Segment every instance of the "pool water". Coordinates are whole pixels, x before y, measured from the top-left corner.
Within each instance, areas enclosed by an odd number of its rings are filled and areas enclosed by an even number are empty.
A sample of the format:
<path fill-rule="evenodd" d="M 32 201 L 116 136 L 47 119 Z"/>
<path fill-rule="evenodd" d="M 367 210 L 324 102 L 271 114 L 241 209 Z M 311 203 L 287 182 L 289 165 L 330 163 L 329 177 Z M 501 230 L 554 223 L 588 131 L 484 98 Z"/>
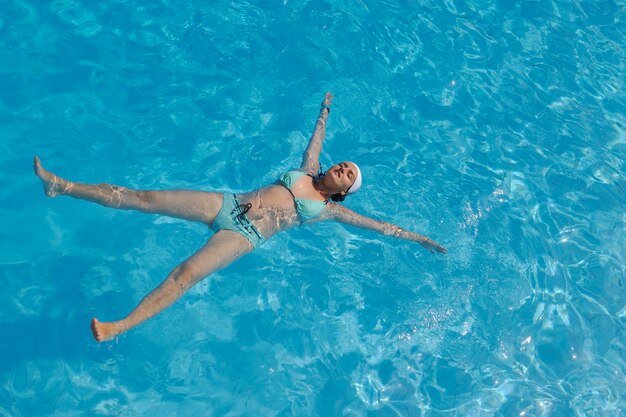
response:
<path fill-rule="evenodd" d="M 626 4 L 622 1 L 319 1 L 291 0 L 252 2 L 54 0 L 48 1 L 0 1 L 0 167 L 3 177 L 0 238 L 0 416 L 624 416 L 626 412 L 626 167 Z M 364 175 L 363 190 L 346 200 L 346 207 L 429 236 L 449 249 L 448 255 L 432 255 L 416 244 L 333 223 L 305 227 L 276 236 L 258 250 L 200 283 L 166 312 L 111 342 L 97 345 L 91 338 L 89 319 L 118 320 L 211 235 L 206 227 L 160 216 L 111 209 L 67 198 L 47 199 L 32 171 L 32 156 L 39 155 L 47 168 L 71 180 L 92 183 L 107 182 L 140 189 L 250 190 L 272 182 L 284 171 L 298 166 L 326 90 L 335 94 L 322 161 L 325 167 L 342 160 L 358 161 Z"/>

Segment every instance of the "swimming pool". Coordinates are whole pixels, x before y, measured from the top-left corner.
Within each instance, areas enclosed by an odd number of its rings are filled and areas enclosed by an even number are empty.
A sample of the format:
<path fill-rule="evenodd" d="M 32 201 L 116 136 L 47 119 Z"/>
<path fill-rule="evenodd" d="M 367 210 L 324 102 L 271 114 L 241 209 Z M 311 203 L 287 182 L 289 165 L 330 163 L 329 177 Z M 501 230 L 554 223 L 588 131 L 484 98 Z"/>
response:
<path fill-rule="evenodd" d="M 626 391 L 625 336 L 626 128 L 624 82 L 624 2 L 443 1 L 401 2 L 278 1 L 265 3 L 180 1 L 32 2 L 11 0 L 0 3 L 0 162 L 5 182 L 2 192 L 0 416 L 523 416 L 623 416 Z M 333 224 L 289 231 L 199 285 L 163 314 L 111 343 L 95 344 L 89 330 L 89 318 L 115 319 L 126 313 L 177 264 L 205 242 L 211 233 L 204 227 L 162 217 L 113 210 L 69 199 L 46 199 L 30 166 L 37 153 L 49 169 L 74 181 L 113 183 L 138 188 L 184 188 L 244 191 L 272 182 L 281 173 L 298 165 L 326 90 L 335 93 L 322 164 L 353 158 L 363 168 L 363 191 L 347 199 L 347 207 L 430 236 L 450 250 L 446 256 L 432 256 L 417 245 Z"/>

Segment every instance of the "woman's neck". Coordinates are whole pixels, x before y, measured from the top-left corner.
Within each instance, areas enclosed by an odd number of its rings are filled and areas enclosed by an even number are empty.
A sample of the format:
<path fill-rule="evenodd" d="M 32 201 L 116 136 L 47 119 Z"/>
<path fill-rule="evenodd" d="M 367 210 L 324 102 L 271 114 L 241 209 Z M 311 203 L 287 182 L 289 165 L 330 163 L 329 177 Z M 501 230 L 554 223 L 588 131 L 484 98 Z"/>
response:
<path fill-rule="evenodd" d="M 323 178 L 315 177 L 313 179 L 313 185 L 316 190 L 327 200 L 329 199 L 332 194 L 332 192 L 325 186 L 323 182 Z"/>

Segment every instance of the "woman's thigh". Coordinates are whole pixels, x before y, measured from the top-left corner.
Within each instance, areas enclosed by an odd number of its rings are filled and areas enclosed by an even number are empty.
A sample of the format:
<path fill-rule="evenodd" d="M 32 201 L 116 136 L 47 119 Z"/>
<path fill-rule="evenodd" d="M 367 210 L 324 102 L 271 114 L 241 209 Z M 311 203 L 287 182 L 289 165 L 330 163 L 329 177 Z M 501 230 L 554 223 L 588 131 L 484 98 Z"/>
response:
<path fill-rule="evenodd" d="M 223 193 L 207 192 L 191 190 L 151 190 L 149 191 L 138 191 L 142 204 L 142 211 L 149 213 L 165 215 L 186 220 L 199 222 L 211 225 L 221 208 L 223 200 Z"/>
<path fill-rule="evenodd" d="M 185 288 L 189 288 L 212 273 L 227 266 L 244 255 L 254 250 L 254 248 L 250 241 L 239 233 L 228 230 L 220 230 L 215 233 L 202 248 L 201 248 L 179 266 L 188 272 L 183 276 Z"/>

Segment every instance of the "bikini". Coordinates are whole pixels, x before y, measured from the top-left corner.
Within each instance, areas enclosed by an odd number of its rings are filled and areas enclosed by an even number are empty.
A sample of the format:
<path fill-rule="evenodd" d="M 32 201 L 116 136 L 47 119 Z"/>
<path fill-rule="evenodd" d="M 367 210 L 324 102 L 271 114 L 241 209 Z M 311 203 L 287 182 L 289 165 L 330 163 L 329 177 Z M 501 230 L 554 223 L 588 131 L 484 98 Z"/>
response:
<path fill-rule="evenodd" d="M 251 209 L 251 203 L 240 205 L 236 194 L 223 194 L 223 201 L 221 209 L 210 227 L 215 231 L 222 230 L 230 230 L 240 234 L 249 240 L 255 249 L 266 241 L 252 221 L 250 221 L 246 213 Z M 316 217 L 322 212 L 328 201 L 320 201 L 308 199 L 296 198 L 291 189 L 293 185 L 300 178 L 305 175 L 311 175 L 301 171 L 289 171 L 278 178 L 277 183 L 287 189 L 293 197 L 296 210 L 301 220 L 301 225 L 305 221 Z"/>
<path fill-rule="evenodd" d="M 294 195 L 291 189 L 294 183 L 303 176 L 307 175 L 311 176 L 311 175 L 301 171 L 293 171 L 289 171 L 280 176 L 277 182 L 288 190 L 292 196 L 294 200 L 296 210 L 299 215 L 301 220 L 301 224 L 305 221 L 318 216 L 322 212 L 328 201 L 322 201 L 298 198 Z"/>
<path fill-rule="evenodd" d="M 266 241 L 259 231 L 246 214 L 251 209 L 251 203 L 240 205 L 236 194 L 224 193 L 222 206 L 211 226 L 214 231 L 225 230 L 229 230 L 240 234 L 248 239 L 255 249 Z"/>

